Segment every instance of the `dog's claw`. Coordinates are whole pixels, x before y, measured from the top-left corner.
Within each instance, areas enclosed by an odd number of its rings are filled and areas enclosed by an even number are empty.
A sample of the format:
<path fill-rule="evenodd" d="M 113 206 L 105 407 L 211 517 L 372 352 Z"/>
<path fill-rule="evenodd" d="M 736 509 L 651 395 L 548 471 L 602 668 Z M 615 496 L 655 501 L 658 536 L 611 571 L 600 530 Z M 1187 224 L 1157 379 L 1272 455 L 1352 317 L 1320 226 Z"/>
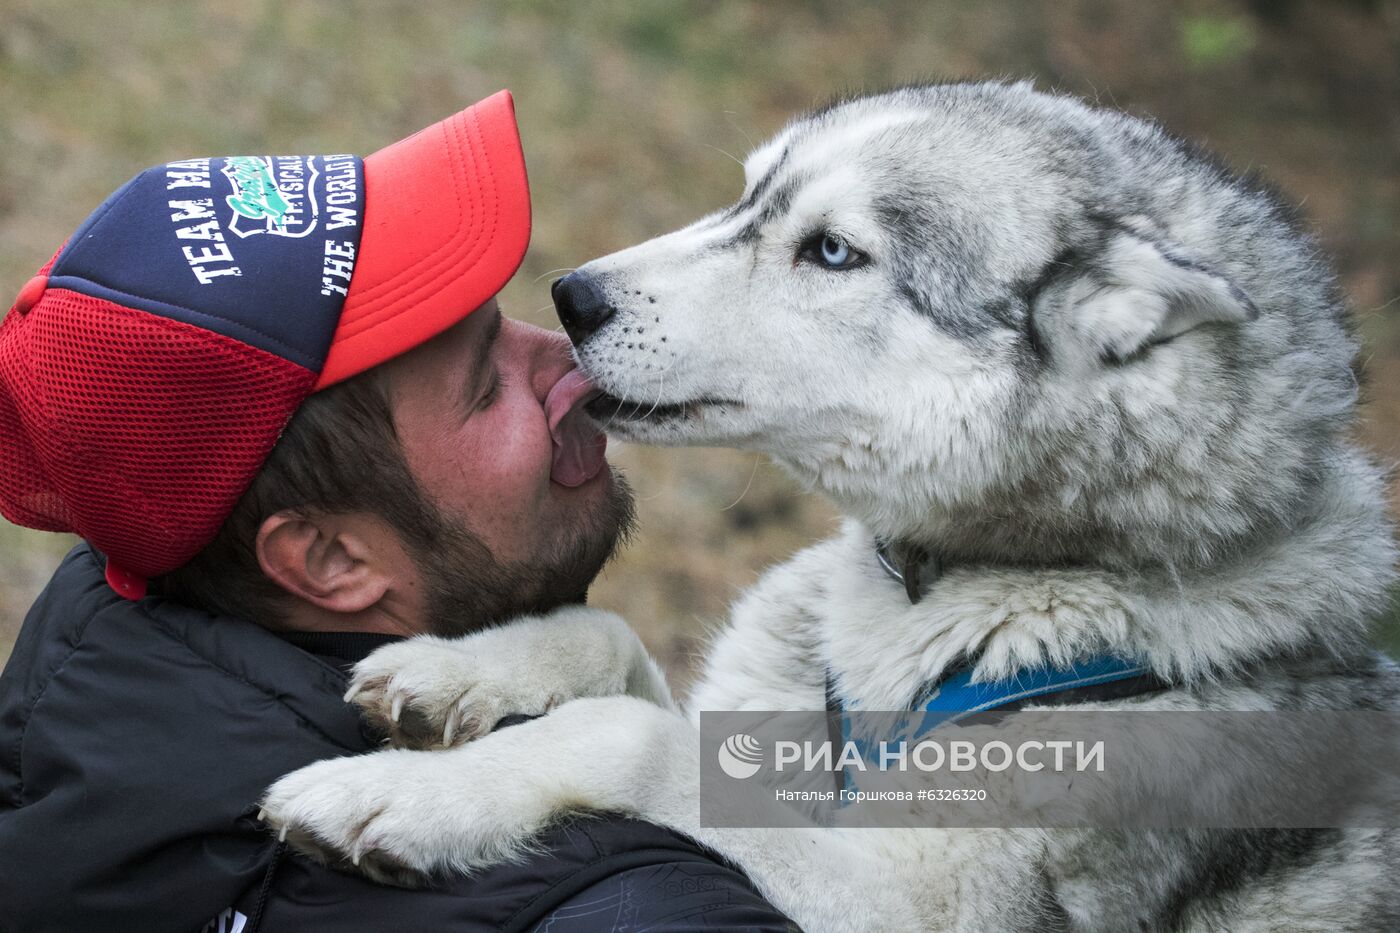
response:
<path fill-rule="evenodd" d="M 455 710 L 447 716 L 443 732 L 443 746 L 450 746 L 453 738 L 456 732 L 456 723 L 457 715 Z"/>
<path fill-rule="evenodd" d="M 259 822 L 266 822 L 266 809 L 260 808 L 256 816 L 256 820 Z"/>
<path fill-rule="evenodd" d="M 284 824 L 280 829 L 278 837 L 280 843 L 285 843 L 288 835 L 288 826 Z"/>
<path fill-rule="evenodd" d="M 395 723 L 399 723 L 405 700 L 403 693 L 396 693 L 392 701 L 390 713 L 390 718 Z"/>

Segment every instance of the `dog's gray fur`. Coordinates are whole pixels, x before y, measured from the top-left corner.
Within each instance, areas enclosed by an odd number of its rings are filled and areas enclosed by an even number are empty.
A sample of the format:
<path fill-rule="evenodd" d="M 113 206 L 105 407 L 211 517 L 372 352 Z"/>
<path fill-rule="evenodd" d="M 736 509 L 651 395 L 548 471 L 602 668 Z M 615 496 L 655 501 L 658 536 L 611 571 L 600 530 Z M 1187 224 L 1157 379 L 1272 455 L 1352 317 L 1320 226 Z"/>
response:
<path fill-rule="evenodd" d="M 584 266 L 616 308 L 611 321 L 577 348 L 580 363 L 612 398 L 610 431 L 642 443 L 727 445 L 764 450 L 851 516 L 840 534 L 772 570 L 734 607 L 688 709 L 819 709 L 828 668 L 844 698 L 867 709 L 905 709 L 923 684 L 966 656 L 986 678 L 1105 651 L 1143 658 L 1178 687 L 1136 705 L 1170 709 L 1396 709 L 1400 675 L 1369 647 L 1369 621 L 1384 607 L 1395 556 L 1379 472 L 1353 444 L 1356 345 L 1332 270 L 1275 195 L 1149 123 L 1016 83 L 918 86 L 836 104 L 796 120 L 748 159 L 746 189 L 736 205 L 677 232 Z M 487 702 L 529 713 L 542 696 L 594 696 L 625 690 L 651 698 L 575 699 L 541 720 L 444 753 L 405 776 L 400 759 L 334 761 L 290 776 L 269 793 L 271 819 L 299 832 L 309 849 L 372 846 L 412 870 L 468 866 L 503 855 L 554 812 L 579 803 L 629 810 L 692 834 L 738 861 L 779 905 L 812 929 L 1104 930 L 1380 930 L 1400 927 L 1400 850 L 1392 833 L 1335 830 L 1127 834 L 1021 831 L 715 832 L 694 824 L 694 732 L 683 733 L 615 622 L 583 616 L 551 630 L 567 650 L 621 666 L 612 684 L 535 684 L 508 627 L 472 648 L 414 641 L 363 670 L 361 703 L 380 710 L 397 695 L 438 723 Z M 950 569 L 917 606 L 874 565 L 875 539 L 917 545 L 939 555 Z M 455 819 L 412 818 L 413 807 L 461 788 L 500 797 Z M 812 249 L 829 232 L 866 257 L 848 269 L 824 269 Z M 614 753 L 636 766 L 599 765 L 598 718 L 620 725 Z M 380 814 L 368 831 L 357 806 Z M 859 894 L 875 878 L 887 894 Z M 414 676 L 436 663 L 437 681 Z"/>

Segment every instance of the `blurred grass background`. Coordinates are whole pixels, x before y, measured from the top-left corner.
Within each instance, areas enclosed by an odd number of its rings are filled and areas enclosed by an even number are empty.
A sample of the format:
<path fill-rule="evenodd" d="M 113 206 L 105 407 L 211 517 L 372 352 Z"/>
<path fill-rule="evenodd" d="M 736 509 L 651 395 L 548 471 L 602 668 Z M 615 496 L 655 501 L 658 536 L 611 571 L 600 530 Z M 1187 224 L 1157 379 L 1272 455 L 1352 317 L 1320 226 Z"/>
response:
<path fill-rule="evenodd" d="M 12 295 L 104 196 L 140 169 L 170 159 L 223 153 L 372 151 L 504 86 L 515 91 L 535 202 L 535 234 L 524 268 L 502 298 L 509 314 L 553 327 L 547 283 L 559 270 L 682 224 L 735 198 L 743 183 L 735 160 L 793 113 L 842 93 L 931 78 L 1014 75 L 1160 119 L 1173 130 L 1204 142 L 1238 167 L 1262 170 L 1298 201 L 1324 246 L 1336 258 L 1365 339 L 1370 390 L 1360 435 L 1389 464 L 1400 455 L 1400 4 L 1393 0 L 1063 0 L 1059 2 L 711 2 L 518 0 L 501 4 L 389 0 L 127 2 L 123 0 L 0 0 L 0 293 Z M 726 604 L 764 567 L 830 530 L 833 514 L 764 461 L 726 451 L 667 451 L 614 447 L 639 494 L 643 531 L 595 589 L 595 603 L 622 611 L 683 682 L 705 627 L 722 620 Z M 69 541 L 0 524 L 0 661 L 6 656 L 24 612 Z M 1400 648 L 1400 626 L 1386 619 L 1381 640 Z"/>

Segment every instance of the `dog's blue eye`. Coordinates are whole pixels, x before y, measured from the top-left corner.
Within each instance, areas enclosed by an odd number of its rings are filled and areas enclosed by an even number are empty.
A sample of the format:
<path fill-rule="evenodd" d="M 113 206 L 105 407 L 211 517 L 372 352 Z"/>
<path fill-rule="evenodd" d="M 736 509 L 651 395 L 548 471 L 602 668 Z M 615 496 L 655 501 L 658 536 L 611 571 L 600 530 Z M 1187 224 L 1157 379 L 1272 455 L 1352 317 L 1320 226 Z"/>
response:
<path fill-rule="evenodd" d="M 820 250 L 822 260 L 827 266 L 838 267 L 846 265 L 850 260 L 852 254 L 848 245 L 843 241 L 829 234 L 821 240 Z"/>
<path fill-rule="evenodd" d="M 854 268 L 864 263 L 866 259 L 865 255 L 852 247 L 839 236 L 828 233 L 815 235 L 804 243 L 798 254 L 798 259 L 816 263 L 827 269 L 842 270 Z"/>

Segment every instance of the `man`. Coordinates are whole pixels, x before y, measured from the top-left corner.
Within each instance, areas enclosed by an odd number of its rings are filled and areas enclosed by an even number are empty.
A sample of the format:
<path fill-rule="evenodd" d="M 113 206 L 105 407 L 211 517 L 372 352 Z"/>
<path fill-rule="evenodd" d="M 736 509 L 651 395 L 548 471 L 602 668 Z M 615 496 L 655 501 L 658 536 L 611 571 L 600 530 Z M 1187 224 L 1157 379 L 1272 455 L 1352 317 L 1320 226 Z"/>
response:
<path fill-rule="evenodd" d="M 458 634 L 517 614 L 579 601 L 630 521 L 630 495 L 603 460 L 603 440 L 578 410 L 589 388 L 573 369 L 563 338 L 502 318 L 493 297 L 517 269 L 529 236 L 528 191 L 510 97 L 505 91 L 362 161 L 351 156 L 190 159 L 147 170 L 110 197 L 24 289 L 0 327 L 0 512 L 16 523 L 83 536 L 32 609 L 0 681 L 0 930 L 190 931 L 551 929 L 788 929 L 788 923 L 732 868 L 685 840 L 637 821 L 599 818 L 555 828 L 529 860 L 415 892 L 381 886 L 295 858 L 256 821 L 258 797 L 276 777 L 318 759 L 369 751 L 381 741 L 342 700 L 348 668 L 380 643 L 416 633 Z"/>

